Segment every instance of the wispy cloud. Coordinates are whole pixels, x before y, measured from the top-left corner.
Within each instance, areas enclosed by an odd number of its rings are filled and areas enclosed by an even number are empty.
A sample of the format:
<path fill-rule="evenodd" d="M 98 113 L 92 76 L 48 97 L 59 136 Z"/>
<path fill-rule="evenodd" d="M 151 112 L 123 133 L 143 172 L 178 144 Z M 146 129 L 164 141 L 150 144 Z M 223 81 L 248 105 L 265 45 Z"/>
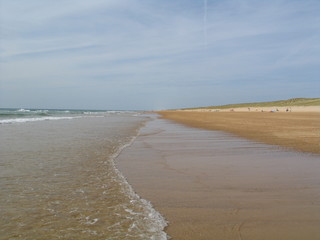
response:
<path fill-rule="evenodd" d="M 296 95 L 311 96 L 316 93 L 315 89 L 320 87 L 318 81 L 319 77 L 320 51 L 320 2 L 313 0 L 300 1 L 284 0 L 259 1 L 251 0 L 207 0 L 206 13 L 202 1 L 110 0 L 106 1 L 98 0 L 87 1 L 75 0 L 54 1 L 44 0 L 12 0 L 8 1 L 0 0 L 1 8 L 0 16 L 1 40 L 0 44 L 1 64 L 1 106 L 17 106 L 23 104 L 35 104 L 37 97 L 37 89 L 50 93 L 53 97 L 42 102 L 39 94 L 39 106 L 51 105 L 57 107 L 134 108 L 176 107 L 227 103 L 233 101 L 262 100 L 291 97 Z M 83 94 L 87 91 L 92 95 L 92 101 L 83 100 Z M 60 90 L 70 88 L 77 89 L 72 96 L 65 91 Z M 265 89 L 277 89 L 281 90 L 265 94 Z M 33 100 L 28 101 L 31 88 L 34 93 Z M 305 88 L 301 93 L 301 85 L 309 84 L 310 88 Z M 150 98 L 143 101 L 141 95 Z M 195 91 L 191 96 L 185 92 Z M 108 92 L 108 96 L 104 95 L 103 91 Z M 204 27 L 204 16 L 207 22 Z"/>

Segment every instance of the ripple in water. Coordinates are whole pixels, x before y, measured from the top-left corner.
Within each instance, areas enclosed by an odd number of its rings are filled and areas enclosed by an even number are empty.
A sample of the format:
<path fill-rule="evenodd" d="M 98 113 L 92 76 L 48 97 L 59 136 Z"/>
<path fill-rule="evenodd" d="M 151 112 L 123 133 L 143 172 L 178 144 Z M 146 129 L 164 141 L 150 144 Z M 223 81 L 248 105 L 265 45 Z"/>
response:
<path fill-rule="evenodd" d="M 150 203 L 136 195 L 131 187 L 114 165 L 114 159 L 124 147 L 130 145 L 146 118 L 128 113 L 122 114 L 108 114 L 103 117 L 85 117 L 68 120 L 30 122 L 18 125 L 12 124 L 0 125 L 1 142 L 0 183 L 0 202 L 1 206 L 0 231 L 0 239 L 129 239 L 167 239 L 167 235 L 163 231 L 166 223 L 162 216 L 152 208 Z"/>

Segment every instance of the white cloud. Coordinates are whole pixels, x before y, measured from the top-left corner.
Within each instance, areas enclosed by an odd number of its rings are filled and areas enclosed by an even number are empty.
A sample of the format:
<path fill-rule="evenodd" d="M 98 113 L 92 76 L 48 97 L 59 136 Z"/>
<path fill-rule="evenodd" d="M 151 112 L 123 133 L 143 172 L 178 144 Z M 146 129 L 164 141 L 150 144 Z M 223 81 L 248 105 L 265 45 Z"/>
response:
<path fill-rule="evenodd" d="M 320 2 L 311 0 L 301 1 L 258 1 L 250 0 L 208 1 L 206 26 L 203 22 L 203 7 L 201 2 L 189 1 L 174 1 L 116 0 L 104 1 L 100 0 L 84 1 L 75 0 L 61 1 L 35 1 L 1 0 L 1 30 L 2 36 L 0 48 L 1 60 L 2 90 L 18 88 L 30 88 L 40 86 L 49 88 L 53 86 L 65 86 L 90 87 L 99 89 L 113 87 L 129 89 L 123 91 L 152 92 L 159 97 L 170 88 L 172 93 L 179 94 L 185 89 L 190 91 L 190 86 L 197 87 L 199 95 L 202 89 L 206 95 L 199 97 L 206 106 L 205 97 L 211 98 L 210 91 L 219 88 L 219 92 L 246 92 L 240 88 L 248 83 L 269 88 L 276 87 L 280 80 L 287 83 L 289 79 L 300 80 L 292 72 L 311 70 L 319 65 L 320 41 L 319 18 Z M 172 94 L 166 101 L 168 105 L 172 97 L 172 108 L 185 100 L 187 105 L 192 103 L 192 99 L 182 96 L 179 100 Z M 13 92 L 3 105 L 10 104 L 17 105 L 19 102 Z M 161 99 L 150 99 L 146 108 L 150 108 L 153 100 L 158 105 Z M 221 96 L 216 91 L 216 101 L 224 102 Z M 137 97 L 137 105 L 142 103 Z M 206 41 L 203 37 L 206 28 Z M 314 79 L 310 79 L 311 83 L 315 84 Z M 233 88 L 235 82 L 240 84 Z M 29 100 L 26 93 L 25 101 Z M 131 102 L 135 101 L 133 94 Z M 307 95 L 315 92 L 311 91 Z"/>

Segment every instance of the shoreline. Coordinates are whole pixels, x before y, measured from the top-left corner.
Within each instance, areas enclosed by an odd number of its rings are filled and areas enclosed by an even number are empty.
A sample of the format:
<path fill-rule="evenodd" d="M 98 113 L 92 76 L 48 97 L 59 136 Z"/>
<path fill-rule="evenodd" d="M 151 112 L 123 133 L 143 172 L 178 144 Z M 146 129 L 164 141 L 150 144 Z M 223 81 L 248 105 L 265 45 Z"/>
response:
<path fill-rule="evenodd" d="M 320 154 L 320 112 L 315 111 L 311 112 L 255 112 L 230 111 L 218 112 L 201 110 L 197 111 L 181 110 L 183 111 L 160 111 L 156 112 L 166 119 L 168 119 L 193 127 L 211 130 L 218 130 L 228 132 L 244 138 L 268 144 L 281 146 L 293 149 L 297 151 Z"/>
<path fill-rule="evenodd" d="M 295 152 L 269 145 L 262 144 L 221 132 L 192 128 L 164 119 L 156 119 L 147 123 L 131 146 L 125 148 L 116 160 L 116 165 L 139 196 L 151 202 L 155 209 L 162 214 L 170 223 L 165 230 L 173 240 L 207 240 L 211 239 L 228 240 L 245 239 L 249 240 L 262 239 L 315 239 L 320 237 L 320 207 L 319 188 L 320 178 L 318 174 L 320 164 L 318 155 L 307 154 Z"/>

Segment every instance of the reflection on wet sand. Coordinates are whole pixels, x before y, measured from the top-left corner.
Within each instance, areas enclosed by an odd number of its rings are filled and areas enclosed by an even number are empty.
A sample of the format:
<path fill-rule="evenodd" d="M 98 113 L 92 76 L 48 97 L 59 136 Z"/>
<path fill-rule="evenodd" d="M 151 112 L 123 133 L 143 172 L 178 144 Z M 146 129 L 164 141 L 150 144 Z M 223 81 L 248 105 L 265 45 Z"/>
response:
<path fill-rule="evenodd" d="M 237 239 L 316 239 L 320 238 L 320 178 L 319 174 L 320 162 L 319 155 L 300 153 L 289 151 L 276 146 L 262 144 L 242 139 L 220 132 L 189 128 L 166 120 L 158 119 L 147 125 L 131 147 L 127 148 L 117 159 L 117 164 L 139 195 L 153 203 L 157 210 L 164 215 L 169 222 L 168 233 L 175 239 L 219 239 L 224 240 Z"/>

